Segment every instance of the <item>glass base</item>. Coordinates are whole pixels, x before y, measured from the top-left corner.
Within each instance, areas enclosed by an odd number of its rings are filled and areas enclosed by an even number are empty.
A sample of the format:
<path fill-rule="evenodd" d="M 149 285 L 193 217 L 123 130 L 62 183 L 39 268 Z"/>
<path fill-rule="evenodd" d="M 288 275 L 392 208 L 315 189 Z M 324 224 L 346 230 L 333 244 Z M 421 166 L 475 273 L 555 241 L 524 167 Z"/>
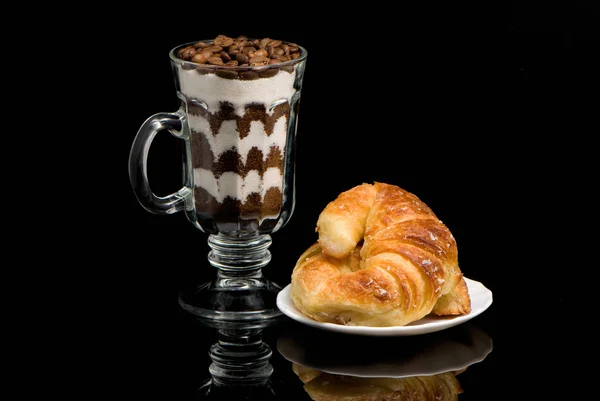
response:
<path fill-rule="evenodd" d="M 206 319 L 238 321 L 243 320 L 260 320 L 276 318 L 282 315 L 276 304 L 277 295 L 282 288 L 277 284 L 264 278 L 218 277 L 215 281 L 208 282 L 194 288 L 182 291 L 179 296 L 179 304 L 185 310 L 195 315 Z"/>

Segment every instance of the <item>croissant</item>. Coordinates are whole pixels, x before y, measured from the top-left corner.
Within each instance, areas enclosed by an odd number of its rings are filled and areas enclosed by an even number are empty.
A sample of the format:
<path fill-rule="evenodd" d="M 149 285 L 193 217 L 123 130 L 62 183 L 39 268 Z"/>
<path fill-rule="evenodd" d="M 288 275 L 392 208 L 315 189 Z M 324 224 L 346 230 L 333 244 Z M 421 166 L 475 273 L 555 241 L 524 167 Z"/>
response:
<path fill-rule="evenodd" d="M 415 195 L 395 185 L 377 182 L 374 184 L 364 183 L 343 192 L 323 209 L 318 218 L 316 226 L 318 240 L 299 257 L 292 272 L 290 293 L 293 303 L 300 312 L 317 321 L 348 325 L 375 326 L 403 326 L 429 315 L 462 315 L 471 311 L 470 295 L 458 263 L 457 244 L 448 227 L 439 220 L 431 209 Z"/>
<path fill-rule="evenodd" d="M 313 401 L 344 401 L 399 400 L 438 401 L 458 401 L 458 395 L 464 392 L 456 376 L 457 372 L 447 372 L 429 376 L 415 376 L 399 378 L 370 378 L 347 376 L 327 373 L 293 364 L 292 369 L 304 384 L 304 389 Z"/>

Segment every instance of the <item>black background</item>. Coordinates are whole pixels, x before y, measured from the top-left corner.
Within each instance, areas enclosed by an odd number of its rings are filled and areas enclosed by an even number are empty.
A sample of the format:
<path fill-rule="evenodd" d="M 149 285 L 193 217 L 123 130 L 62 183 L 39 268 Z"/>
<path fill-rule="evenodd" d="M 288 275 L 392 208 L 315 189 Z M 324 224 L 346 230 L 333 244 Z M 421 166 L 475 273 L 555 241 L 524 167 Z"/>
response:
<path fill-rule="evenodd" d="M 51 276 L 67 289 L 52 291 L 66 311 L 67 325 L 77 327 L 66 337 L 83 352 L 76 359 L 97 366 L 85 379 L 102 381 L 101 389 L 85 391 L 130 394 L 141 400 L 154 393 L 168 396 L 172 386 L 192 377 L 176 370 L 191 335 L 177 330 L 179 315 L 177 296 L 182 287 L 211 278 L 215 272 L 207 265 L 207 236 L 193 227 L 182 214 L 161 217 L 144 211 L 133 194 L 127 171 L 130 146 L 140 125 L 155 112 L 175 111 L 178 106 L 168 53 L 176 44 L 223 35 L 279 38 L 300 44 L 309 51 L 299 116 L 296 176 L 296 210 L 287 226 L 273 234 L 272 259 L 264 274 L 286 286 L 297 256 L 316 240 L 315 225 L 320 210 L 341 191 L 363 182 L 381 181 L 395 184 L 420 196 L 452 231 L 458 243 L 460 267 L 467 277 L 483 282 L 494 294 L 494 305 L 477 321 L 495 341 L 494 356 L 487 373 L 500 376 L 510 369 L 512 378 L 569 367 L 572 324 L 589 312 L 594 291 L 585 282 L 595 268 L 586 228 L 594 228 L 594 167 L 597 163 L 592 140 L 598 129 L 597 63 L 592 56 L 599 51 L 597 8 L 580 1 L 558 6 L 526 1 L 499 10 L 483 5 L 406 6 L 390 11 L 388 5 L 327 10 L 302 4 L 175 4 L 151 9 L 146 5 L 125 9 L 94 4 L 64 25 L 53 24 L 70 56 L 61 68 L 68 78 L 54 83 L 72 94 L 59 108 L 77 110 L 76 134 L 84 138 L 85 150 L 54 159 L 73 197 L 53 208 L 62 212 L 54 228 L 64 225 L 69 232 L 66 242 L 53 243 L 53 229 L 42 229 L 43 244 L 61 264 Z M 150 151 L 149 174 L 153 191 L 159 196 L 174 192 L 181 186 L 181 141 L 165 133 L 157 136 Z M 69 41 L 74 33 L 88 38 L 82 44 Z M 553 393 L 566 394 L 566 388 L 558 386 Z M 198 372 L 204 372 L 206 359 L 198 364 Z M 546 341 L 553 344 L 551 350 L 539 344 Z M 207 358 L 201 349 L 192 356 Z"/>

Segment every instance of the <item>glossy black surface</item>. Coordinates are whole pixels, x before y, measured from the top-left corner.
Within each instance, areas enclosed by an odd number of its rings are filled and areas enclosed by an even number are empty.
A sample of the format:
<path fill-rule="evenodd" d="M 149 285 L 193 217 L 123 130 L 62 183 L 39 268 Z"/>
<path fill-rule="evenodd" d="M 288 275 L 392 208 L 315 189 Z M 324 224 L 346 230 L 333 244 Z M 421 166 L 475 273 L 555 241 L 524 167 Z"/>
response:
<path fill-rule="evenodd" d="M 129 339 L 128 353 L 121 357 L 122 366 L 135 367 L 135 370 L 123 372 L 124 395 L 140 399 L 155 397 L 178 400 L 215 399 L 226 396 L 242 400 L 312 400 L 294 369 L 293 364 L 329 375 L 340 380 L 340 389 L 362 391 L 357 387 L 363 380 L 386 379 L 402 387 L 402 383 L 416 376 L 432 376 L 460 371 L 456 377 L 462 391 L 460 400 L 475 400 L 487 396 L 489 388 L 496 384 L 498 357 L 495 353 L 491 327 L 481 328 L 490 324 L 493 313 L 492 309 L 485 319 L 477 319 L 444 331 L 411 337 L 379 338 L 345 335 L 314 329 L 296 323 L 286 318 L 278 319 L 265 327 L 252 328 L 248 323 L 228 323 L 217 327 L 182 313 L 174 313 L 167 327 L 155 327 L 156 323 L 136 324 L 137 330 L 123 337 Z M 215 364 L 235 373 L 227 375 L 215 370 Z M 249 380 L 247 376 L 253 374 L 266 380 Z M 271 365 L 271 373 L 264 374 L 264 364 Z M 272 352 L 265 358 L 265 350 Z"/>
<path fill-rule="evenodd" d="M 463 390 L 457 400 L 586 399 L 594 388 L 578 358 L 595 363 L 596 267 L 595 227 L 597 146 L 592 143 L 598 131 L 598 63 L 592 55 L 599 50 L 596 8 L 579 3 L 567 9 L 515 1 L 508 20 L 496 10 L 474 12 L 470 7 L 437 9 L 425 5 L 419 14 L 385 12 L 386 7 L 350 11 L 347 19 L 294 7 L 283 10 L 285 21 L 303 21 L 302 25 L 281 23 L 281 9 L 263 10 L 267 23 L 212 5 L 193 13 L 202 24 L 185 23 L 180 13 L 164 13 L 163 19 L 142 10 L 108 12 L 97 32 L 105 32 L 107 20 L 118 35 L 113 40 L 95 40 L 95 50 L 104 55 L 93 74 L 106 86 L 102 88 L 114 102 L 99 102 L 92 110 L 117 109 L 118 130 L 91 142 L 98 151 L 98 190 L 79 200 L 82 205 L 68 250 L 80 249 L 96 267 L 82 267 L 80 258 L 74 259 L 74 273 L 65 274 L 66 289 L 61 292 L 70 328 L 64 338 L 78 356 L 70 366 L 75 373 L 54 382 L 62 388 L 84 383 L 79 395 L 102 395 L 102 399 L 163 400 L 223 399 L 311 400 L 303 384 L 277 346 L 283 341 L 309 341 L 306 357 L 314 367 L 404 365 L 403 357 L 416 363 L 422 355 L 416 350 L 454 339 L 465 346 L 473 345 L 462 337 L 469 328 L 482 332 L 493 346 L 487 356 L 456 376 Z M 167 53 L 176 44 L 213 36 L 221 32 L 287 39 L 303 45 L 309 52 L 299 118 L 296 190 L 296 208 L 287 226 L 273 235 L 272 260 L 264 275 L 285 287 L 298 256 L 316 240 L 314 228 L 320 210 L 340 192 L 362 182 L 391 182 L 415 193 L 431 207 L 457 238 L 460 266 L 467 277 L 481 282 L 495 294 L 493 306 L 470 322 L 423 338 L 357 338 L 309 329 L 285 317 L 263 330 L 254 351 L 264 359 L 264 344 L 273 352 L 267 360 L 273 369 L 266 386 L 240 389 L 237 385 L 205 387 L 211 376 L 211 348 L 219 341 L 218 329 L 204 325 L 181 310 L 177 301 L 180 290 L 213 278 L 214 272 L 207 262 L 207 238 L 180 215 L 162 216 L 148 214 L 135 200 L 127 174 L 127 155 L 136 130 L 151 113 L 174 111 L 178 106 Z M 157 136 L 150 154 L 149 177 L 155 194 L 167 194 L 181 186 L 181 142 L 167 134 Z M 332 55 L 331 38 L 339 31 L 355 36 L 347 46 L 354 68 L 343 69 Z M 360 61 L 364 54 L 385 62 L 376 68 Z M 365 28 L 364 21 L 379 21 L 378 34 Z M 58 361 L 64 348 L 48 343 Z M 108 202 L 100 195 L 117 192 L 119 200 Z M 386 61 L 389 53 L 397 54 L 401 61 Z M 468 350 L 458 347 L 459 360 Z M 270 371 L 258 362 L 257 371 Z"/>

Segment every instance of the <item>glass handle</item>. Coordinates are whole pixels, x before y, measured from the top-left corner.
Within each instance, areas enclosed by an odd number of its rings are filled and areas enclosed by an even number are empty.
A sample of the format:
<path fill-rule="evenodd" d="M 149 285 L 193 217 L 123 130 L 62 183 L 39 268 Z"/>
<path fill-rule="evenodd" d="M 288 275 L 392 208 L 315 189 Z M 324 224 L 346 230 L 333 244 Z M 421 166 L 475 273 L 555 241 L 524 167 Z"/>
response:
<path fill-rule="evenodd" d="M 153 193 L 150 187 L 147 174 L 147 160 L 150 147 L 155 136 L 158 132 L 166 130 L 176 137 L 183 139 L 183 114 L 179 112 L 173 113 L 158 113 L 151 116 L 142 124 L 134 140 L 130 151 L 129 160 L 129 175 L 131 184 L 135 194 L 140 204 L 147 210 L 152 213 L 159 214 L 172 214 L 186 209 L 187 200 L 191 198 L 192 191 L 188 187 L 183 187 L 178 191 L 163 197 L 159 197 Z"/>

